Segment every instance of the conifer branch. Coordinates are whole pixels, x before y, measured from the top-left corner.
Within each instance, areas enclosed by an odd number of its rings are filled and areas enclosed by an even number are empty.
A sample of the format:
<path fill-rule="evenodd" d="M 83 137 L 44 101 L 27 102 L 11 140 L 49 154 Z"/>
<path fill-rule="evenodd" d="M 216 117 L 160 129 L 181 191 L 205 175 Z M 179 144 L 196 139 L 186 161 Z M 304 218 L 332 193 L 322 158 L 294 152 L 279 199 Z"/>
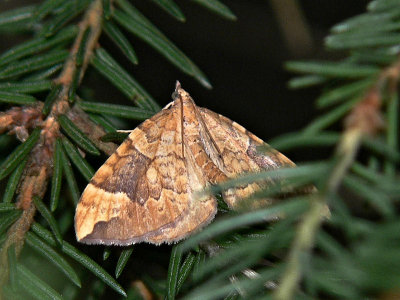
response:
<path fill-rule="evenodd" d="M 396 87 L 398 82 L 400 71 L 400 56 L 399 59 L 391 65 L 383 70 L 375 83 L 368 89 L 363 98 L 359 103 L 355 105 L 344 121 L 344 130 L 340 141 L 337 147 L 335 154 L 337 161 L 331 172 L 324 188 L 316 195 L 311 200 L 311 204 L 310 208 L 303 218 L 302 222 L 298 225 L 296 237 L 294 241 L 288 257 L 288 265 L 280 284 L 274 295 L 277 300 L 293 299 L 295 291 L 302 275 L 303 269 L 302 262 L 304 258 L 308 256 L 314 244 L 316 234 L 323 220 L 321 217 L 324 213 L 325 205 L 329 203 L 329 199 L 336 193 L 344 177 L 355 160 L 358 150 L 364 137 L 372 137 L 378 133 L 384 126 L 383 119 L 381 113 L 381 105 L 387 91 L 390 95 L 396 92 Z"/>
<path fill-rule="evenodd" d="M 0 277 L 0 286 L 3 286 L 8 277 L 7 251 L 11 245 L 15 245 L 17 257 L 23 246 L 25 233 L 29 230 L 34 218 L 36 208 L 32 201 L 34 196 L 43 197 L 46 191 L 48 181 L 52 173 L 52 162 L 56 139 L 61 135 L 58 120 L 58 116 L 72 111 L 70 101 L 73 84 L 79 84 L 83 77 L 101 32 L 102 16 L 102 0 L 96 0 L 90 6 L 79 25 L 79 31 L 71 50 L 69 57 L 66 61 L 61 75 L 54 82 L 61 87 L 48 116 L 42 121 L 42 104 L 31 107 L 13 108 L 0 116 L 4 121 L 1 131 L 8 130 L 15 133 L 20 140 L 25 140 L 29 127 L 41 128 L 39 140 L 31 152 L 23 175 L 17 200 L 16 206 L 24 211 L 21 216 L 7 231 L 7 238 L 0 252 L 0 267 L 2 271 Z M 90 122 L 88 118 L 82 117 L 90 130 L 97 129 L 97 139 L 102 135 L 100 127 Z M 84 45 L 83 40 L 85 32 L 89 32 Z M 78 55 L 82 55 L 81 62 L 78 61 Z M 110 153 L 112 146 L 109 150 L 104 149 Z"/>

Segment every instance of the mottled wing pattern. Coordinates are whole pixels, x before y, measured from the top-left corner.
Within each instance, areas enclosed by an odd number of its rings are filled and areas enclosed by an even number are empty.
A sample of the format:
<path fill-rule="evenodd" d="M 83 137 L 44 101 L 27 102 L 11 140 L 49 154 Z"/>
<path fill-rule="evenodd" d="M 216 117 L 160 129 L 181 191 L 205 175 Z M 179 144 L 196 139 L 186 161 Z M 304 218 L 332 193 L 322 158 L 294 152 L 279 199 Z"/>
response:
<path fill-rule="evenodd" d="M 199 197 L 195 192 L 202 190 L 209 184 L 217 184 L 247 172 L 257 172 L 263 170 L 295 165 L 288 158 L 272 148 L 266 153 L 259 153 L 255 147 L 264 145 L 264 142 L 233 121 L 204 108 L 197 107 L 189 94 L 182 89 L 178 82 L 174 95 L 174 101 L 160 112 L 137 127 L 126 140 L 95 174 L 83 193 L 76 210 L 75 227 L 78 241 L 90 244 L 96 243 L 126 245 L 143 241 L 156 244 L 176 242 L 210 222 L 216 213 L 216 199 L 212 196 Z M 224 199 L 232 209 L 238 208 L 242 204 L 240 200 L 248 197 L 266 185 L 273 185 L 273 181 L 264 181 L 230 189 L 224 193 Z M 261 205 L 270 204 L 270 199 L 257 202 Z"/>
<path fill-rule="evenodd" d="M 274 169 L 284 167 L 294 167 L 295 165 L 291 160 L 278 151 L 270 147 L 268 153 L 261 153 L 255 148 L 259 146 L 267 145 L 265 142 L 253 134 L 237 123 L 226 117 L 204 108 L 198 107 L 202 117 L 213 139 L 221 150 L 223 149 L 222 155 L 225 159 L 232 158 L 232 153 L 236 154 L 243 153 L 244 156 L 247 156 L 262 169 Z M 244 172 L 248 171 L 246 164 L 244 165 L 238 166 L 236 161 L 232 159 L 233 167 L 228 171 L 231 173 Z M 253 171 L 257 170 L 257 166 L 250 170 Z"/>
<path fill-rule="evenodd" d="M 204 175 L 201 169 L 195 162 L 195 156 L 186 144 L 185 151 L 185 157 L 189 186 L 187 194 L 188 200 L 188 207 L 184 214 L 171 226 L 166 227 L 157 234 L 151 237 L 148 241 L 157 244 L 165 242 L 173 242 L 181 239 L 185 237 L 206 225 L 213 219 L 217 211 L 217 204 L 216 199 L 211 194 L 203 197 L 195 196 L 194 191 L 201 191 L 208 184 Z"/>
<path fill-rule="evenodd" d="M 208 131 L 213 141 L 219 150 L 222 162 L 220 168 L 225 173 L 228 178 L 233 178 L 241 174 L 249 172 L 256 172 L 284 167 L 292 167 L 296 165 L 284 155 L 272 148 L 265 153 L 257 151 L 256 147 L 266 145 L 263 141 L 238 124 L 223 116 L 204 108 L 199 108 L 200 114 L 203 121 L 206 125 Z M 233 208 L 237 207 L 239 200 L 246 198 L 255 192 L 259 191 L 262 185 L 275 184 L 272 182 L 264 182 L 263 184 L 255 183 L 229 190 L 225 193 L 224 198 L 228 205 Z"/>
<path fill-rule="evenodd" d="M 127 139 L 96 173 L 85 190 L 77 207 L 75 219 L 76 234 L 79 241 L 91 244 L 96 243 L 126 245 L 144 241 L 158 244 L 164 242 L 173 242 L 183 238 L 192 231 L 210 221 L 214 217 L 216 210 L 215 199 L 211 197 L 194 201 L 192 198 L 193 190 L 203 187 L 206 183 L 196 165 L 186 157 L 191 157 L 187 150 L 182 145 L 182 128 L 180 120 L 180 108 L 176 105 L 172 105 L 169 109 L 165 109 L 133 130 Z"/>

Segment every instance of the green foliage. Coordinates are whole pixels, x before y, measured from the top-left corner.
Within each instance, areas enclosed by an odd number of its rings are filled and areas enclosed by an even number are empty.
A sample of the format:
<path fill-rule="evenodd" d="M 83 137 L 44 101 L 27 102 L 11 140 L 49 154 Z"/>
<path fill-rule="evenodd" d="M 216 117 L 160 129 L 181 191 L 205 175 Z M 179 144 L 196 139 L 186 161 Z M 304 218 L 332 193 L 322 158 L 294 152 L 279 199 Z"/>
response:
<path fill-rule="evenodd" d="M 134 50 L 130 43 L 119 29 L 112 21 L 109 21 L 104 23 L 104 30 L 105 32 L 113 41 L 120 49 L 125 56 L 134 64 L 138 64 L 138 59 Z"/>
<path fill-rule="evenodd" d="M 145 109 L 128 106 L 112 104 L 104 103 L 83 102 L 85 101 L 79 103 L 79 106 L 85 111 L 113 116 L 124 118 L 139 120 L 145 120 L 154 115 L 154 111 Z"/>
<path fill-rule="evenodd" d="M 73 283 L 79 287 L 81 287 L 81 282 L 78 276 L 74 270 L 67 261 L 50 246 L 36 235 L 29 231 L 26 235 L 26 244 L 36 251 L 41 254 L 63 273 L 64 273 L 66 277 L 70 279 Z"/>
<path fill-rule="evenodd" d="M 217 0 L 191 0 L 201 5 L 214 12 L 228 19 L 235 20 L 236 20 L 236 17 L 228 7 L 221 2 Z"/>
<path fill-rule="evenodd" d="M 65 176 L 69 189 L 72 199 L 75 205 L 77 204 L 79 200 L 80 194 L 76 180 L 72 169 L 70 161 L 69 161 L 65 152 L 63 149 L 60 149 L 61 155 L 62 167 L 63 173 Z"/>
<path fill-rule="evenodd" d="M 63 138 L 62 141 L 64 148 L 64 149 L 68 156 L 84 177 L 88 182 L 94 175 L 94 171 L 92 167 L 82 156 L 76 146 L 73 145 L 67 138 Z"/>
<path fill-rule="evenodd" d="M 17 289 L 24 291 L 29 296 L 34 299 L 53 299 L 62 300 L 63 298 L 60 293 L 55 290 L 45 282 L 38 277 L 27 268 L 23 265 L 18 262 L 16 267 L 17 271 L 16 273 L 17 281 Z"/>
<path fill-rule="evenodd" d="M 29 105 L 33 104 L 37 101 L 34 97 L 30 95 L 26 95 L 17 93 L 7 92 L 0 92 L 0 101 L 2 102 L 16 104 L 25 105 Z"/>
<path fill-rule="evenodd" d="M 10 226 L 20 217 L 21 213 L 21 211 L 19 210 L 11 210 L 13 211 L 6 212 L 2 212 L 1 218 L 0 221 L 0 234 L 3 234 L 8 228 Z"/>
<path fill-rule="evenodd" d="M 18 164 L 22 162 L 32 149 L 39 138 L 40 134 L 40 129 L 36 128 L 34 132 L 32 132 L 28 139 L 23 143 L 16 148 L 3 162 L 0 166 L 0 179 L 4 178 L 8 175 L 16 168 Z"/>
<path fill-rule="evenodd" d="M 400 29 L 398 22 L 400 7 L 397 0 L 376 0 L 369 3 L 367 12 L 334 26 L 325 41 L 328 49 L 349 51 L 347 57 L 340 61 L 287 62 L 286 68 L 301 75 L 288 83 L 290 88 L 300 88 L 323 85 L 323 91 L 316 101 L 316 107 L 325 110 L 305 128 L 275 139 L 271 144 L 280 150 L 307 149 L 311 151 L 316 147 L 336 147 L 336 153 L 319 162 L 300 163 L 298 167 L 247 174 L 204 190 L 202 194 L 214 194 L 219 200 L 219 218 L 201 232 L 170 248 L 169 259 L 158 259 L 158 250 L 140 251 L 139 246 L 121 249 L 96 247 L 89 248 L 74 242 L 73 213 L 83 187 L 91 178 L 97 166 L 105 142 L 122 141 L 128 134 L 116 131 L 115 118 L 145 120 L 161 109 L 158 103 L 112 55 L 110 49 L 91 44 L 96 28 L 89 27 L 81 32 L 78 23 L 91 8 L 95 1 L 46 0 L 40 3 L 0 13 L 0 32 L 11 34 L 23 33 L 32 37 L 0 54 L 0 102 L 6 113 L 9 107 L 38 109 L 45 120 L 53 120 L 61 127 L 54 136 L 42 136 L 46 129 L 33 122 L 15 136 L 24 142 L 1 157 L 0 178 L 4 181 L 5 189 L 0 206 L 0 249 L 6 249 L 7 282 L 0 291 L 6 299 L 93 299 L 111 295 L 107 288 L 129 299 L 141 299 L 140 289 L 130 283 L 137 281 L 154 294 L 167 299 L 262 299 L 274 297 L 278 299 L 362 299 L 378 297 L 397 290 L 399 285 L 400 251 L 398 202 L 400 194 L 398 168 L 400 157 L 398 146 L 398 75 L 387 71 L 398 68 Z M 100 29 L 133 65 L 140 62 L 128 34 L 133 34 L 148 44 L 184 73 L 189 74 L 205 87 L 211 87 L 207 78 L 193 62 L 135 7 L 127 0 L 102 0 L 103 16 Z M 25 179 L 25 171 L 36 165 L 39 146 L 46 147 L 52 160 L 48 179 L 51 187 L 31 199 L 38 212 L 20 244 L 11 238 L 15 225 L 26 217 L 19 204 L 21 184 Z M 335 126 L 362 104 L 371 91 L 376 91 L 381 104 L 375 107 L 386 126 L 377 134 L 363 134 L 359 139 L 348 134 L 355 125 L 338 132 Z M 86 101 L 82 93 L 88 89 L 81 80 L 87 68 L 97 72 L 137 106 Z M 226 190 L 256 182 L 278 182 L 276 185 L 252 195 L 239 211 L 231 211 L 220 198 Z M 198 4 L 228 19 L 236 19 L 228 7 L 216 0 L 192 0 Z M 186 16 L 173 0 L 153 0 L 154 4 L 179 21 L 185 21 Z M 107 134 L 96 138 L 92 132 L 73 119 L 82 110 L 86 124 L 98 124 Z M 75 67 L 69 85 L 60 79 L 61 72 L 71 60 Z M 158 272 L 155 277 L 151 268 L 127 269 L 135 263 L 143 263 L 156 260 Z M 256 210 L 248 210 L 259 200 L 287 198 Z M 66 104 L 77 109 L 71 114 L 61 109 L 58 114 L 53 113 L 61 99 L 67 99 Z M 292 189 L 316 186 L 313 193 L 295 194 Z M 43 272 L 37 272 L 38 266 L 46 266 Z M 260 151 L 270 151 L 266 145 Z M 79 44 L 73 45 L 80 34 Z"/>
<path fill-rule="evenodd" d="M 39 80 L 35 81 L 13 82 L 8 82 L 0 84 L 0 89 L 5 92 L 13 92 L 18 91 L 21 93 L 34 93 L 48 90 L 52 87 L 51 81 L 47 80 Z"/>
<path fill-rule="evenodd" d="M 12 200 L 16 191 L 19 182 L 25 167 L 27 161 L 26 157 L 25 159 L 19 162 L 19 166 L 14 170 L 12 174 L 11 174 L 7 183 L 6 189 L 3 196 L 3 203 L 10 203 Z"/>
<path fill-rule="evenodd" d="M 166 297 L 168 300 L 175 299 L 177 286 L 177 282 L 179 273 L 180 263 L 181 265 L 182 252 L 180 246 L 181 245 L 176 245 L 172 247 L 169 266 L 168 270 L 167 285 L 167 290 Z"/>
<path fill-rule="evenodd" d="M 60 250 L 67 255 L 79 263 L 86 268 L 105 283 L 122 295 L 125 295 L 125 293 L 121 286 L 116 282 L 110 274 L 109 274 L 93 260 L 89 257 L 83 253 L 78 250 L 66 241 L 63 241 L 63 244 Z M 57 246 L 57 243 L 53 236 L 50 232 L 40 225 L 36 223 L 34 223 L 31 228 L 33 232 L 47 242 L 47 244 L 53 247 Z"/>
<path fill-rule="evenodd" d="M 56 221 L 52 214 L 41 200 L 41 199 L 34 195 L 33 200 L 33 201 L 37 209 L 46 221 L 50 227 L 57 241 L 61 246 L 63 242 L 61 234 Z"/>
<path fill-rule="evenodd" d="M 58 50 L 52 50 L 46 54 L 36 55 L 32 57 L 27 58 L 14 63 L 10 63 L 4 66 L 0 71 L 0 79 L 3 80 L 13 78 L 17 78 L 22 75 L 38 70 L 42 70 L 47 67 L 53 66 L 58 63 L 65 61 L 69 54 L 67 50 L 63 49 Z"/>
<path fill-rule="evenodd" d="M 121 274 L 127 263 L 133 251 L 133 248 L 131 247 L 122 251 L 118 260 L 115 270 L 115 277 L 118 278 Z"/>
<path fill-rule="evenodd" d="M 206 87 L 211 87 L 211 86 L 206 77 L 190 59 L 183 53 L 147 19 L 138 11 L 125 0 L 118 0 L 117 2 L 121 5 L 122 11 L 118 10 L 114 11 L 114 17 L 118 23 L 126 29 L 145 41 L 167 58 L 173 64 L 184 72 L 194 77 Z"/>
<path fill-rule="evenodd" d="M 12 62 L 17 60 L 39 52 L 45 50 L 51 49 L 52 47 L 57 46 L 63 43 L 71 41 L 77 33 L 77 26 L 69 26 L 62 30 L 56 35 L 52 38 L 48 39 L 41 37 L 33 39 L 18 45 L 10 49 L 4 53 L 0 57 L 0 66 L 6 65 Z"/>
<path fill-rule="evenodd" d="M 58 205 L 58 201 L 60 197 L 61 186 L 62 182 L 62 155 L 63 155 L 60 141 L 61 140 L 57 139 L 54 151 L 53 161 L 54 167 L 52 177 L 51 185 L 50 204 L 50 208 L 53 213 L 56 209 Z"/>
<path fill-rule="evenodd" d="M 93 66 L 122 92 L 131 100 L 135 102 L 140 108 L 146 108 L 157 112 L 160 108 L 153 98 L 119 65 L 107 52 L 105 49 L 100 48 L 96 50 L 96 55 L 92 57 L 92 62 Z"/>
<path fill-rule="evenodd" d="M 67 135 L 79 145 L 82 149 L 91 154 L 98 155 L 100 155 L 100 153 L 93 142 L 67 117 L 65 115 L 61 115 L 58 119 L 59 122 L 61 127 Z"/>

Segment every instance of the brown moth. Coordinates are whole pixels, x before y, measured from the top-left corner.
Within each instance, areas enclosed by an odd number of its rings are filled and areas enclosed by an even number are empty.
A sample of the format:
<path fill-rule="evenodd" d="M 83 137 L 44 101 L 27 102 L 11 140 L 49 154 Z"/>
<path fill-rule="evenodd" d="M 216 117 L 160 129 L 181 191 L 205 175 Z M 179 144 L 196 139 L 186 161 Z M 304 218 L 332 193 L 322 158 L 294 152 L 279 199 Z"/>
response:
<path fill-rule="evenodd" d="M 213 194 L 200 197 L 196 191 L 200 191 L 210 184 L 216 184 L 237 176 L 241 173 L 295 166 L 292 162 L 273 148 L 266 153 L 257 153 L 256 147 L 266 144 L 241 126 L 227 118 L 205 108 L 197 107 L 191 97 L 177 82 L 172 102 L 158 113 L 138 126 L 98 170 L 84 191 L 76 209 L 75 220 L 75 228 L 78 241 L 89 244 L 103 244 L 128 245 L 141 242 L 157 244 L 177 242 L 210 223 L 217 211 L 217 202 Z M 240 201 L 260 189 L 260 184 L 254 183 L 229 190 L 222 195 L 229 206 L 234 209 L 238 206 Z"/>

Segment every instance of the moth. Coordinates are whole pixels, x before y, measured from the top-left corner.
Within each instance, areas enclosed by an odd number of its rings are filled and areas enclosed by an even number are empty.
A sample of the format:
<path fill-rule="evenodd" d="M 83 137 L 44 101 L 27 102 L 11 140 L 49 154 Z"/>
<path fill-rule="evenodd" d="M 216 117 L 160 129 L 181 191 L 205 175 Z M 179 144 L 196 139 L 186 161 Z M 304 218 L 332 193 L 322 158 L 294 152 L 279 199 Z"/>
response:
<path fill-rule="evenodd" d="M 202 107 L 198 107 L 190 96 L 177 82 L 172 102 L 159 112 L 139 125 L 97 171 L 84 191 L 76 208 L 75 227 L 77 240 L 86 244 L 127 245 L 142 242 L 157 244 L 177 242 L 210 223 L 217 212 L 217 201 L 213 195 L 198 196 L 200 191 L 209 185 L 217 184 L 244 173 L 286 167 L 293 167 L 294 163 L 282 154 L 272 148 L 266 153 L 259 153 L 256 148 L 266 143 L 238 124 L 223 116 Z M 234 210 L 242 200 L 261 188 L 260 183 L 252 183 L 245 186 L 229 189 L 223 193 L 224 201 Z"/>

